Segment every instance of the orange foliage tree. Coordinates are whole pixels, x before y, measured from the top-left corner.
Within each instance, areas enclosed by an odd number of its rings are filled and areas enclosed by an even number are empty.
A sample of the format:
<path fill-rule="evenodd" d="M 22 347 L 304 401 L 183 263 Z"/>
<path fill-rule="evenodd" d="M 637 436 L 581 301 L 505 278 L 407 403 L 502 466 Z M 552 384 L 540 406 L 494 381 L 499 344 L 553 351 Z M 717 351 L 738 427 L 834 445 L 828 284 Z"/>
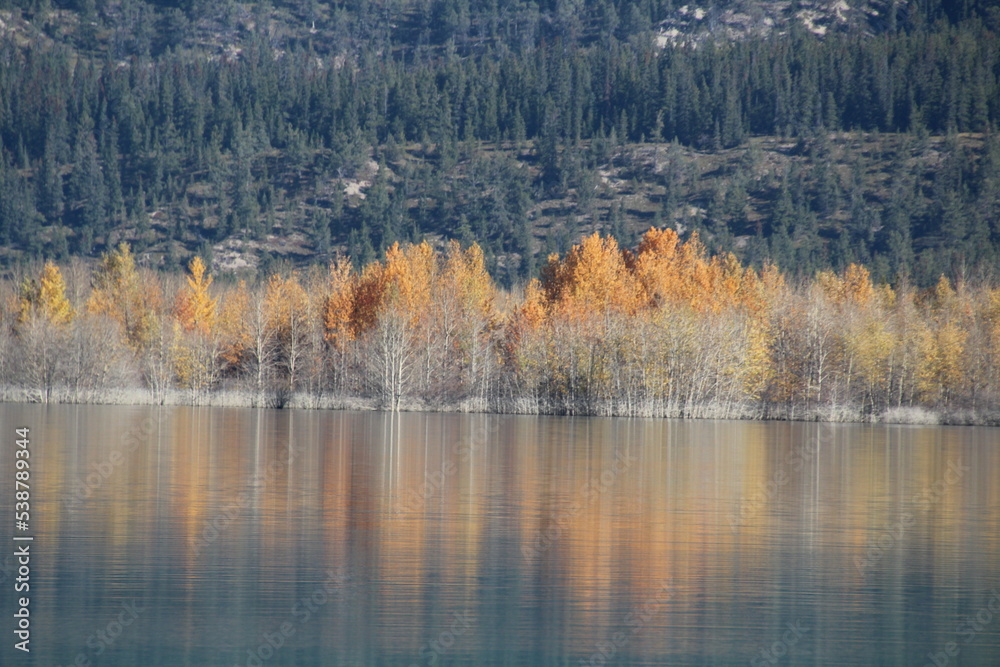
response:
<path fill-rule="evenodd" d="M 354 337 L 355 333 L 352 322 L 357 281 L 350 263 L 345 260 L 339 260 L 330 266 L 328 288 L 323 301 L 322 310 L 325 340 L 336 350 L 342 352 Z"/>
<path fill-rule="evenodd" d="M 729 254 L 709 256 L 695 233 L 684 242 L 673 229 L 649 229 L 634 251 L 622 250 L 612 238 L 591 234 L 561 257 L 552 255 L 538 278 L 509 294 L 498 290 L 488 274 L 482 249 L 451 242 L 436 250 L 428 242 L 391 246 L 384 257 L 355 272 L 347 261 L 336 261 L 327 272 L 271 277 L 260 287 L 241 284 L 214 297 L 212 279 L 200 258 L 194 258 L 168 318 L 162 319 L 159 285 L 152 274 L 142 275 L 126 243 L 106 252 L 94 272 L 87 317 L 75 317 L 60 269 L 51 262 L 9 294 L 3 331 L 12 353 L 0 357 L 25 382 L 45 388 L 89 374 L 63 362 L 67 341 L 83 341 L 100 326 L 117 328 L 130 351 L 119 377 L 141 377 L 154 392 L 173 386 L 202 390 L 230 381 L 264 390 L 362 392 L 394 410 L 405 400 L 465 407 L 619 414 L 730 416 L 771 412 L 789 416 L 841 406 L 853 415 L 873 415 L 908 406 L 980 409 L 1000 401 L 1000 290 L 952 283 L 944 278 L 928 290 L 875 285 L 866 267 L 851 264 L 843 272 L 818 272 L 813 279 L 791 287 L 773 265 L 756 272 Z"/>
<path fill-rule="evenodd" d="M 556 255 L 551 255 L 542 271 L 542 285 L 550 308 L 553 312 L 575 318 L 584 318 L 592 315 L 613 312 L 632 314 L 638 308 L 641 296 L 640 287 L 633 273 L 626 264 L 625 257 L 614 238 L 594 234 L 584 239 L 581 244 L 574 246 L 561 261 Z"/>
<path fill-rule="evenodd" d="M 217 332 L 220 339 L 220 361 L 225 372 L 238 373 L 245 368 L 247 355 L 251 347 L 251 335 L 247 320 L 252 298 L 245 282 L 241 280 L 235 289 L 226 294 L 220 309 L 217 324 Z"/>

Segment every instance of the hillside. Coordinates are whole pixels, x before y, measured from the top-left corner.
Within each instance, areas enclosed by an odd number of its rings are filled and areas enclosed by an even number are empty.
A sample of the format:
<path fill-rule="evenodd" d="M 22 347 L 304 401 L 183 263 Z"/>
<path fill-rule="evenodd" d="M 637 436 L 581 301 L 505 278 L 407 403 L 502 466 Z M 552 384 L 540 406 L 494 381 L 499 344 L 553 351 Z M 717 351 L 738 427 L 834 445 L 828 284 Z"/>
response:
<path fill-rule="evenodd" d="M 0 261 L 9 270 L 36 258 L 93 257 L 127 239 L 143 264 L 175 271 L 195 252 L 213 261 L 215 271 L 265 275 L 281 264 L 301 266 L 347 253 L 361 266 L 380 256 L 394 240 L 479 241 L 494 277 L 508 285 L 533 275 L 548 252 L 561 252 L 595 229 L 611 233 L 627 247 L 651 224 L 700 233 L 710 251 L 731 251 L 756 266 L 771 260 L 794 275 L 863 261 L 877 279 L 933 284 L 938 275 L 990 277 L 1000 245 L 1000 151 L 992 131 L 1000 114 L 1000 54 L 994 34 L 997 12 L 986 3 L 722 2 L 706 7 L 659 2 L 509 3 L 502 6 L 467 0 L 332 5 L 325 3 L 0 2 L 0 142 Z"/>

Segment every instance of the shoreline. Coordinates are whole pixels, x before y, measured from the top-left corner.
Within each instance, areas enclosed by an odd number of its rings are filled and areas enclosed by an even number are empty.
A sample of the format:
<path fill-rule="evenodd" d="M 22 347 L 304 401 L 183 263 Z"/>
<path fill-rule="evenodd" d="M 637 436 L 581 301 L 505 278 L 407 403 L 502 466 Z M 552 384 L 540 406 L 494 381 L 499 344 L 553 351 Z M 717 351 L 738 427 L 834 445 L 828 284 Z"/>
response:
<path fill-rule="evenodd" d="M 1000 410 L 943 409 L 920 406 L 893 407 L 876 414 L 865 414 L 860 407 L 845 405 L 832 405 L 808 407 L 766 404 L 671 406 L 649 402 L 626 409 L 607 403 L 575 408 L 550 404 L 531 398 L 489 402 L 482 399 L 466 399 L 458 402 L 431 404 L 415 399 L 400 399 L 398 412 L 426 412 L 556 416 L 753 421 L 790 421 L 897 425 L 1000 426 Z M 144 388 L 131 388 L 74 390 L 67 387 L 54 388 L 47 391 L 23 387 L 1 386 L 0 402 L 27 404 L 217 407 L 313 410 L 390 411 L 373 398 L 304 392 L 289 393 L 280 391 L 256 392 L 233 389 L 202 391 L 172 389 L 159 392 Z"/>

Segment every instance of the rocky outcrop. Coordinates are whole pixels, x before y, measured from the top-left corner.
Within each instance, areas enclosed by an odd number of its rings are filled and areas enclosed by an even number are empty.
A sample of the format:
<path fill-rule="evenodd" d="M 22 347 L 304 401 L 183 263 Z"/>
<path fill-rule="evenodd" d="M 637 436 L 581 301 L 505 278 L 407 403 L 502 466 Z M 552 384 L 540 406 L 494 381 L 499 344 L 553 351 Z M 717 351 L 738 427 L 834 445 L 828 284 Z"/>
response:
<path fill-rule="evenodd" d="M 710 39 L 729 41 L 787 33 L 796 29 L 801 29 L 820 37 L 833 33 L 858 32 L 873 34 L 892 27 L 900 13 L 906 10 L 908 0 L 888 0 L 849 3 L 845 0 L 808 0 L 763 2 L 758 0 L 736 0 L 728 3 L 685 4 L 677 9 L 657 26 L 656 43 L 662 47 L 673 45 L 696 45 Z"/>

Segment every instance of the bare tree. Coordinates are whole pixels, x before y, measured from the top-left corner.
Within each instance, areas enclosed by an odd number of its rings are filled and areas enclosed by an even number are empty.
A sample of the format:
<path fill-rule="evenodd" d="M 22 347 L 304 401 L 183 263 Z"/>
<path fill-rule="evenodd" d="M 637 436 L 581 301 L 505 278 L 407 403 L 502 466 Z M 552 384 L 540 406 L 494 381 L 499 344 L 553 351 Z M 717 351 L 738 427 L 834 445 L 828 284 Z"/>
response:
<path fill-rule="evenodd" d="M 104 317 L 82 314 L 74 320 L 65 352 L 66 362 L 66 379 L 71 391 L 71 400 L 78 402 L 91 400 L 97 391 L 136 386 L 139 381 L 135 368 L 135 359 L 120 336 L 120 331 L 116 324 Z"/>
<path fill-rule="evenodd" d="M 18 326 L 18 360 L 21 384 L 37 392 L 40 402 L 48 403 L 56 386 L 64 379 L 65 349 L 68 333 L 64 326 L 51 322 L 45 315 L 34 314 Z"/>
<path fill-rule="evenodd" d="M 313 340 L 312 331 L 314 324 L 310 311 L 304 304 L 290 303 L 287 312 L 287 319 L 283 326 L 276 333 L 279 354 L 278 359 L 287 376 L 287 387 L 288 391 L 294 391 L 298 385 L 301 376 L 310 356 Z"/>
<path fill-rule="evenodd" d="M 386 310 L 379 315 L 375 326 L 367 335 L 366 356 L 366 377 L 369 385 L 380 398 L 383 408 L 393 410 L 399 410 L 400 400 L 408 390 L 412 378 L 414 350 L 414 345 L 406 316 L 392 310 Z"/>
<path fill-rule="evenodd" d="M 140 361 L 142 376 L 147 386 L 152 392 L 156 401 L 162 404 L 166 395 L 167 390 L 173 386 L 174 370 L 172 348 L 172 339 L 167 335 L 165 327 L 160 327 L 155 338 L 151 342 L 141 353 Z"/>
<path fill-rule="evenodd" d="M 263 299 L 252 299 L 245 314 L 245 327 L 249 335 L 250 343 L 245 363 L 244 373 L 256 392 L 259 400 L 274 373 L 277 356 L 276 335 L 275 329 L 270 326 L 266 305 Z"/>

